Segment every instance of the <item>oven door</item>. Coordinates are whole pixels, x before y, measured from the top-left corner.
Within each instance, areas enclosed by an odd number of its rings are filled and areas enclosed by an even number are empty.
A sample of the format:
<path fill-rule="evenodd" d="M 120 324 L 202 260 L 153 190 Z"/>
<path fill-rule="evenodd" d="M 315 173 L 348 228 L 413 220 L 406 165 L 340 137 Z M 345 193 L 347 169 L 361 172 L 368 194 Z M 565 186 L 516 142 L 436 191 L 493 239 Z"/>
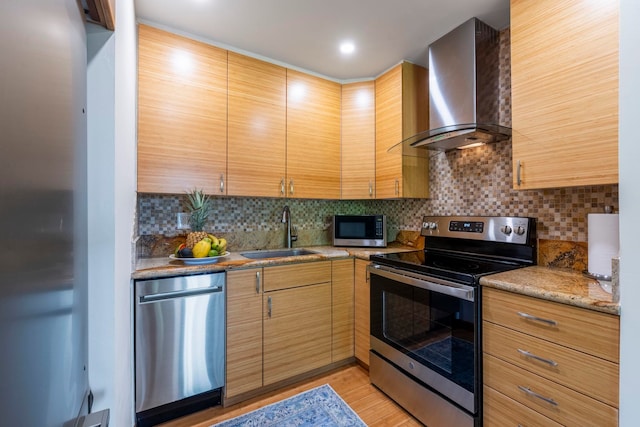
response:
<path fill-rule="evenodd" d="M 443 395 L 472 414 L 476 414 L 479 406 L 479 353 L 479 313 L 476 296 L 477 288 L 432 278 L 419 274 L 380 265 L 369 266 L 371 290 L 371 344 L 372 350 L 427 386 Z"/>

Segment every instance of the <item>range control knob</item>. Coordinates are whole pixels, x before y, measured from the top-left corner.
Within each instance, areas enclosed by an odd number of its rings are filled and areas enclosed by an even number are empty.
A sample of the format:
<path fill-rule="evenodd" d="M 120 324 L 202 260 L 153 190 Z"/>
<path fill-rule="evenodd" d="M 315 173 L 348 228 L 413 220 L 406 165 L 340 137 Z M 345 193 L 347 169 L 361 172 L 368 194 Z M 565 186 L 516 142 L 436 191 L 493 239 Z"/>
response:
<path fill-rule="evenodd" d="M 502 226 L 500 229 L 501 232 L 506 235 L 510 235 L 512 232 L 512 228 L 508 225 L 504 225 L 506 226 Z"/>
<path fill-rule="evenodd" d="M 523 235 L 525 232 L 526 231 L 524 227 L 520 226 L 517 226 L 515 229 L 515 233 L 518 235 Z"/>
<path fill-rule="evenodd" d="M 430 223 L 429 224 L 429 228 L 433 230 L 437 229 L 438 225 L 436 222 L 432 222 Z"/>

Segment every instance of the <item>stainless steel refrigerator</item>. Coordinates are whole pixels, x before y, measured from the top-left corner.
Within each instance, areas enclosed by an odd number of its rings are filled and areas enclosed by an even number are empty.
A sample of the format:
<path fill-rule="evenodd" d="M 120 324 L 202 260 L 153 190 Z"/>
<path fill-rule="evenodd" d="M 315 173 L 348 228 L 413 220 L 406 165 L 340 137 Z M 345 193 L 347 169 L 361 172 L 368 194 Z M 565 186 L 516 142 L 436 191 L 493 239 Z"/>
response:
<path fill-rule="evenodd" d="M 81 12 L 75 0 L 3 0 L 0 13 L 0 361 L 0 426 L 74 426 L 86 410 L 89 390 L 87 372 L 87 346 L 86 173 L 86 36 Z"/>

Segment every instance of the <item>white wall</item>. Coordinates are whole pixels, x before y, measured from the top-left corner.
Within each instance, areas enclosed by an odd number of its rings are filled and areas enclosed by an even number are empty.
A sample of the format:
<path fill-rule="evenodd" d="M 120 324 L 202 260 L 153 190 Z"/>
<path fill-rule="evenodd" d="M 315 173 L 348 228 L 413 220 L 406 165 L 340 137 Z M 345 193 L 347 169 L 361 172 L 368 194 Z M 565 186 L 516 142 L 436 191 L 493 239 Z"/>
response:
<path fill-rule="evenodd" d="M 114 399 L 114 317 L 114 251 L 115 246 L 114 187 L 115 166 L 114 143 L 115 121 L 115 38 L 112 32 L 93 24 L 87 24 L 87 115 L 88 147 L 87 151 L 88 221 L 89 343 L 89 383 L 94 395 L 94 409 L 100 410 L 112 407 Z"/>
<path fill-rule="evenodd" d="M 115 239 L 114 258 L 115 264 L 114 325 L 115 335 L 114 358 L 116 399 L 113 408 L 112 425 L 117 427 L 132 425 L 134 413 L 133 370 L 133 329 L 131 276 L 132 268 L 132 240 L 134 236 L 134 230 L 136 203 L 136 131 L 137 37 L 134 6 L 133 0 L 116 0 L 115 64 L 115 170 L 114 189 Z"/>
<path fill-rule="evenodd" d="M 640 169 L 637 164 L 640 159 L 640 137 L 637 130 L 640 116 L 640 58 L 637 51 L 640 44 L 640 27 L 637 22 L 640 17 L 640 3 L 636 0 L 620 0 L 620 138 L 619 142 L 620 176 L 620 263 L 621 319 L 620 384 L 620 427 L 634 427 L 640 425 L 640 406 L 638 402 L 640 379 L 640 289 L 640 277 L 638 273 L 638 262 L 640 258 L 640 229 L 637 225 L 637 220 L 640 216 Z"/>
<path fill-rule="evenodd" d="M 88 205 L 89 223 L 89 382 L 95 397 L 94 410 L 110 408 L 110 425 L 117 427 L 134 425 L 133 330 L 131 278 L 136 191 L 136 27 L 133 0 L 116 0 L 116 31 L 112 33 L 96 27 L 88 27 L 88 175 L 89 197 Z"/>

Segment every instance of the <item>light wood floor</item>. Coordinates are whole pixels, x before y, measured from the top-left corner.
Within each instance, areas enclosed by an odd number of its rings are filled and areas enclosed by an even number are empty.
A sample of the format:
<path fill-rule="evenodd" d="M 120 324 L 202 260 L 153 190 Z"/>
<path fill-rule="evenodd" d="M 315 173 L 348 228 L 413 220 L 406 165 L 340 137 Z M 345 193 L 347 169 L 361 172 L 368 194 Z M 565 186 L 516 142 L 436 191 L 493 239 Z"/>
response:
<path fill-rule="evenodd" d="M 287 398 L 299 393 L 324 384 L 329 384 L 368 426 L 380 426 L 389 427 L 398 426 L 407 427 L 423 425 L 415 419 L 376 388 L 369 381 L 368 372 L 358 365 L 349 365 L 305 381 L 226 408 L 218 407 L 207 409 L 179 419 L 162 424 L 161 427 L 207 427 L 215 423 L 246 413 L 264 406 Z"/>

